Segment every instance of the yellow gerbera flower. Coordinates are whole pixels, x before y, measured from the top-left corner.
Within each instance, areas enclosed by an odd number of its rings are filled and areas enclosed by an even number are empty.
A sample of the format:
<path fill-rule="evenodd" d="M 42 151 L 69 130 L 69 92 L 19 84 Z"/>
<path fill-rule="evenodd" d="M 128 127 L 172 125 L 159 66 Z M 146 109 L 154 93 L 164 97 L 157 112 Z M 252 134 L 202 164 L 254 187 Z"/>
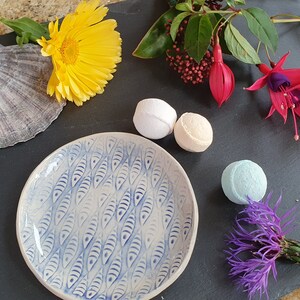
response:
<path fill-rule="evenodd" d="M 75 13 L 68 14 L 63 20 L 59 29 L 58 20 L 49 23 L 50 40 L 47 40 L 43 37 L 37 41 L 42 47 L 42 56 L 52 56 L 53 68 L 52 74 L 48 83 L 47 92 L 51 96 L 55 93 L 58 102 L 63 98 L 74 102 L 79 106 L 96 94 L 102 94 L 108 81 L 113 78 L 112 73 L 116 71 L 116 64 L 121 61 L 121 40 L 120 35 L 115 29 L 117 25 L 116 21 L 111 19 L 103 20 L 109 10 L 105 6 L 100 6 L 100 0 L 82 1 L 77 7 Z"/>

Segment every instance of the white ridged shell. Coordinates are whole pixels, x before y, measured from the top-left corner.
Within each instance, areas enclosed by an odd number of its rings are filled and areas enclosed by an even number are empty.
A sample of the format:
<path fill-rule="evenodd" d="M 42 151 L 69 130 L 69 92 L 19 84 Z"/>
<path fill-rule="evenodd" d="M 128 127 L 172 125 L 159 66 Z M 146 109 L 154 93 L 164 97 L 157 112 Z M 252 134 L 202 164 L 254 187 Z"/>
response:
<path fill-rule="evenodd" d="M 64 100 L 60 103 L 46 93 L 48 81 L 53 67 L 50 59 L 42 56 L 40 51 L 41 47 L 37 45 L 28 44 L 21 48 L 17 45 L 0 47 L 0 148 L 11 146 L 17 143 L 26 141 L 34 137 L 39 133 L 44 131 L 58 116 L 62 110 L 65 104 Z"/>

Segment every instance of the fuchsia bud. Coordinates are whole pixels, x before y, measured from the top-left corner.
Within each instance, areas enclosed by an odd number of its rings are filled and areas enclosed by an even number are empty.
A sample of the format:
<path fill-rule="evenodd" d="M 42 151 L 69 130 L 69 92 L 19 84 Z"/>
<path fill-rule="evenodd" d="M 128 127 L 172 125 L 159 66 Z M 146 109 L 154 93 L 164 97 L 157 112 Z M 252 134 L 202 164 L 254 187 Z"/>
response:
<path fill-rule="evenodd" d="M 210 71 L 209 80 L 210 89 L 213 96 L 218 103 L 220 107 L 232 94 L 235 87 L 235 79 L 233 73 L 229 67 L 225 64 L 224 64 L 222 55 L 222 51 L 217 38 L 213 50 L 214 63 L 213 64 Z"/>

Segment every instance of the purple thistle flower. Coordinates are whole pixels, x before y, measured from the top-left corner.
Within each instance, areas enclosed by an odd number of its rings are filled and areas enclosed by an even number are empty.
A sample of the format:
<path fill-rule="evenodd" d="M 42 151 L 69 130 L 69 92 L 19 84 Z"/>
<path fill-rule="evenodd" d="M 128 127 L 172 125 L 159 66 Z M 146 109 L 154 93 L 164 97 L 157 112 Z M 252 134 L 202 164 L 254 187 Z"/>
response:
<path fill-rule="evenodd" d="M 300 262 L 300 246 L 299 242 L 291 240 L 285 238 L 285 236 L 290 230 L 295 217 L 291 215 L 295 212 L 295 207 L 280 217 L 277 214 L 277 210 L 282 198 L 280 195 L 273 209 L 268 205 L 272 195 L 269 193 L 265 201 L 255 202 L 248 197 L 249 205 L 237 215 L 233 232 L 227 235 L 227 243 L 228 249 L 224 251 L 227 255 L 227 261 L 230 266 L 229 276 L 234 279 L 236 284 L 242 287 L 245 292 L 247 292 L 250 300 L 257 292 L 261 297 L 264 293 L 269 300 L 267 288 L 269 275 L 271 271 L 275 280 L 277 275 L 275 260 L 283 256 L 295 262 Z"/>

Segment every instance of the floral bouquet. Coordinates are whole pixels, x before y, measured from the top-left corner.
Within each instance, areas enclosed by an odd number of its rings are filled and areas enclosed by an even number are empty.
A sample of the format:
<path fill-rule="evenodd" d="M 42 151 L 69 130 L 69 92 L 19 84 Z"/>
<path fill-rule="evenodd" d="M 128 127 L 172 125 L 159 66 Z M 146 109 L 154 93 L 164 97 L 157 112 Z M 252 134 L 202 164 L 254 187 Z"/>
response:
<path fill-rule="evenodd" d="M 296 117 L 300 115 L 300 82 L 299 69 L 284 69 L 283 65 L 289 53 L 283 56 L 277 64 L 270 57 L 277 49 L 279 39 L 275 23 L 300 22 L 300 17 L 288 14 L 280 14 L 273 16 L 269 16 L 266 11 L 258 7 L 246 7 L 246 0 L 168 0 L 170 7 L 151 27 L 133 53 L 134 56 L 141 58 L 153 58 L 164 55 L 172 68 L 177 72 L 185 83 L 200 84 L 208 78 L 212 95 L 220 106 L 229 99 L 235 89 L 235 78 L 233 73 L 223 60 L 223 54 L 229 54 L 241 62 L 256 65 L 264 76 L 259 79 L 250 87 L 245 90 L 254 91 L 267 85 L 271 100 L 271 105 L 268 118 L 276 111 L 282 116 L 285 123 L 290 109 L 294 120 L 295 128 L 295 140 L 299 140 Z M 257 41 L 256 45 L 252 45 L 233 23 L 238 18 L 245 18 L 249 31 L 249 35 L 254 35 Z M 270 68 L 260 60 L 260 53 L 264 51 L 269 61 Z"/>

